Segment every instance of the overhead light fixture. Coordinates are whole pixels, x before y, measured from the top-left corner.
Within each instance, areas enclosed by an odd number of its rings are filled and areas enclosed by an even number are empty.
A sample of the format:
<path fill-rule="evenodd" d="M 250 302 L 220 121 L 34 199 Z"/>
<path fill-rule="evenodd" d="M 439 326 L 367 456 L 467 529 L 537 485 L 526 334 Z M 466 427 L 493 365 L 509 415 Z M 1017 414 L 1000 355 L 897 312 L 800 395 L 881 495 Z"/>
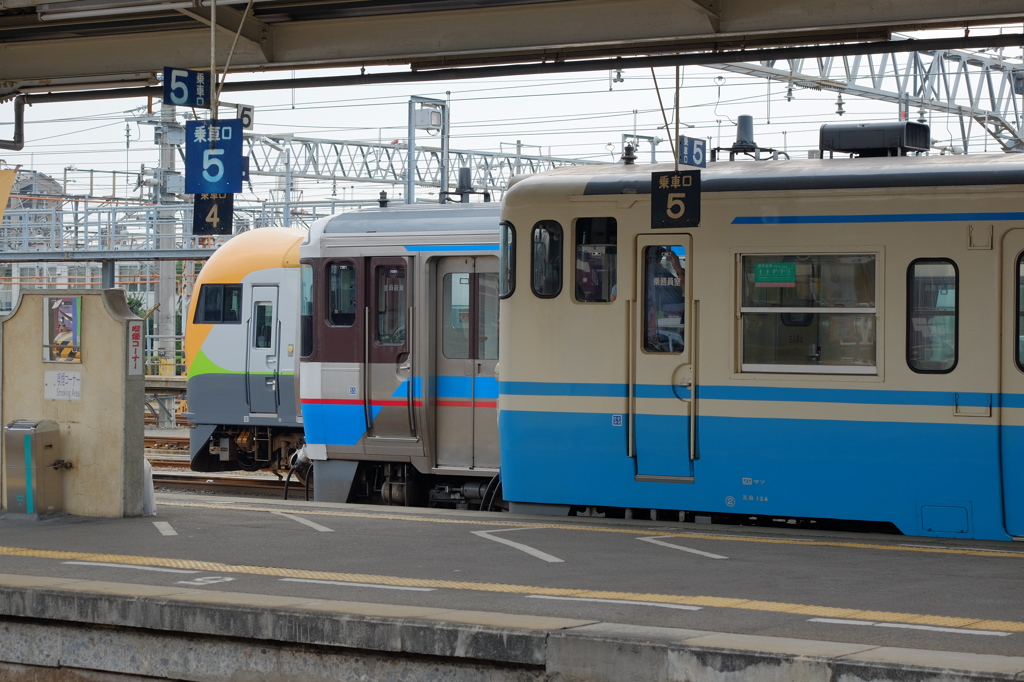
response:
<path fill-rule="evenodd" d="M 194 3 L 190 0 L 172 0 L 164 2 L 149 2 L 141 3 L 136 0 L 129 2 L 116 2 L 108 0 L 104 2 L 78 2 L 74 3 L 54 2 L 36 5 L 38 16 L 41 21 L 53 21 L 88 18 L 97 18 L 174 10 L 192 7 Z"/>

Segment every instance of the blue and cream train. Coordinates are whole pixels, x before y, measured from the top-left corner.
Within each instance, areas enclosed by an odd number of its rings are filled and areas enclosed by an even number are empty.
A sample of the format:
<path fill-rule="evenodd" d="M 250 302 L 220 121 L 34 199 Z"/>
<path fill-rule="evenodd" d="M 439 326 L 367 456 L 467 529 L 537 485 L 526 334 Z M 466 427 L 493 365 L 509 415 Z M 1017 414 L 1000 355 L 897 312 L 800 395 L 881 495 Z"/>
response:
<path fill-rule="evenodd" d="M 716 162 L 702 172 L 699 227 L 656 230 L 663 213 L 678 218 L 683 204 L 651 189 L 672 178 L 672 167 L 630 164 L 560 169 L 518 180 L 504 196 L 502 213 L 499 423 L 503 495 L 513 511 L 562 514 L 579 507 L 610 513 L 678 512 L 686 519 L 862 521 L 883 524 L 909 535 L 1024 540 L 1024 160 L 1017 156 L 900 156 L 898 150 L 862 149 L 863 158 Z"/>

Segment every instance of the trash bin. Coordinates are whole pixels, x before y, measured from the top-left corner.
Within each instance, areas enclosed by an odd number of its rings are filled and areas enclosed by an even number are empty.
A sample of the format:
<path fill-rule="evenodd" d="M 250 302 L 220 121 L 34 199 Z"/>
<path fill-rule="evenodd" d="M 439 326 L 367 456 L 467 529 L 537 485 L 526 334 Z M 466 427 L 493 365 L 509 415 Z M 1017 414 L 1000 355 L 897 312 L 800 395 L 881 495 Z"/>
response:
<path fill-rule="evenodd" d="M 63 491 L 60 469 L 67 465 L 60 459 L 59 425 L 51 420 L 32 421 L 28 420 L 17 420 L 7 425 L 4 430 L 4 442 L 6 466 L 5 476 L 8 512 L 39 516 L 63 511 Z"/>

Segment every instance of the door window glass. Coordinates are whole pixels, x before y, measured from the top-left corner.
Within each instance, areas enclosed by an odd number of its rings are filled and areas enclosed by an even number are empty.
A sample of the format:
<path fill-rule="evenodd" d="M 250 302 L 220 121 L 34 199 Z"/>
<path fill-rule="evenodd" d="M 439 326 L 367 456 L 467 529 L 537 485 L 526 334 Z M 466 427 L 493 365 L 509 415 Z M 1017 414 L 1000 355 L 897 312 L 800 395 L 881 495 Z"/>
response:
<path fill-rule="evenodd" d="M 876 257 L 870 254 L 808 255 L 759 255 L 742 257 L 742 295 L 741 299 L 742 371 L 851 374 L 876 374 Z"/>
<path fill-rule="evenodd" d="M 351 326 L 355 323 L 356 313 L 356 299 L 357 289 L 355 265 L 349 261 L 341 263 L 329 263 L 328 268 L 328 321 L 333 326 Z"/>
<path fill-rule="evenodd" d="M 254 331 L 253 344 L 254 348 L 264 349 L 268 349 L 272 347 L 273 332 L 273 304 L 270 302 L 256 302 L 254 308 Z"/>
<path fill-rule="evenodd" d="M 443 289 L 442 350 L 445 357 L 452 359 L 469 359 L 469 335 L 471 327 L 470 294 L 470 273 L 449 273 L 443 277 Z"/>
<path fill-rule="evenodd" d="M 376 267 L 377 298 L 376 327 L 378 342 L 383 345 L 404 345 L 406 336 L 406 271 L 404 265 L 385 265 Z"/>
<path fill-rule="evenodd" d="M 952 371 L 957 363 L 957 336 L 958 276 L 954 263 L 946 259 L 922 259 L 912 262 L 908 271 L 908 306 L 907 361 L 911 369 L 920 373 L 943 373 Z"/>
<path fill-rule="evenodd" d="M 575 241 L 576 275 L 575 280 L 575 299 L 580 302 L 610 302 L 616 298 L 616 271 L 617 225 L 615 218 L 581 218 L 576 220 Z"/>
<path fill-rule="evenodd" d="M 644 248 L 644 351 L 658 353 L 680 353 L 684 350 L 685 283 L 686 252 L 683 246 L 652 246 Z"/>
<path fill-rule="evenodd" d="M 1016 288 L 1017 294 L 1016 305 L 1017 309 L 1016 322 L 1016 355 L 1018 368 L 1024 371 L 1024 254 L 1018 257 L 1016 270 L 1017 274 L 1017 284 Z"/>

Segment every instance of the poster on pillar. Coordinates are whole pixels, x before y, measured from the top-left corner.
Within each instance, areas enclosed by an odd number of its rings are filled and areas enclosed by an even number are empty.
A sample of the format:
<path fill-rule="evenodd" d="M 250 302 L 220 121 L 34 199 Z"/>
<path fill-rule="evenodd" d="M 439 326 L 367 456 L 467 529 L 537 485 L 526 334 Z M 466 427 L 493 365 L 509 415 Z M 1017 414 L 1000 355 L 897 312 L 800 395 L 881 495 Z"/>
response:
<path fill-rule="evenodd" d="M 192 231 L 193 235 L 231 235 L 233 231 L 233 194 L 195 194 L 194 199 L 193 224 Z"/>

